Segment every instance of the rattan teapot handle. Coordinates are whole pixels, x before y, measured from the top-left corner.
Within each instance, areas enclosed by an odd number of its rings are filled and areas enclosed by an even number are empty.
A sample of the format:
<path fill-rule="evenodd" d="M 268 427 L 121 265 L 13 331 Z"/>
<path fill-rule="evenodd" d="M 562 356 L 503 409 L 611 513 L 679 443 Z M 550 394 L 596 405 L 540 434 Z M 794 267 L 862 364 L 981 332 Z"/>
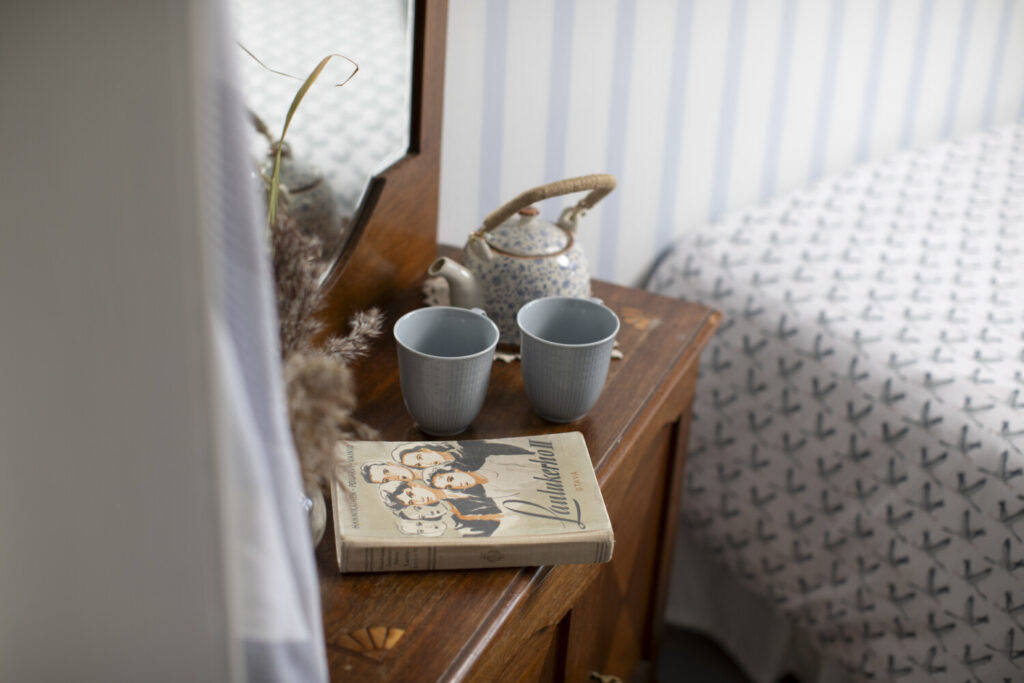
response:
<path fill-rule="evenodd" d="M 571 223 L 581 214 L 592 207 L 612 191 L 616 185 L 616 178 L 609 174 L 593 174 L 563 180 L 542 185 L 523 192 L 488 215 L 483 222 L 482 228 L 484 232 L 494 229 L 517 212 L 541 200 L 586 190 L 591 191 L 574 206 L 568 214 L 568 219 Z"/>

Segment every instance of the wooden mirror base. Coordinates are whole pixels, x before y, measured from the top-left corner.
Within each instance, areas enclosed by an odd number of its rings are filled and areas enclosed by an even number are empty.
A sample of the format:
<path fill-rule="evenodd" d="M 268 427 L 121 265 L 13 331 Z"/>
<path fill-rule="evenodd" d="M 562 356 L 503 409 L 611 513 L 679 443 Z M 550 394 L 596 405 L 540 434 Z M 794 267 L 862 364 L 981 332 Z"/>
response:
<path fill-rule="evenodd" d="M 385 305 L 420 278 L 429 266 L 435 254 L 438 208 L 447 0 L 417 0 L 415 4 L 410 144 L 409 154 L 372 180 L 350 231 L 350 238 L 324 279 L 327 303 L 323 316 L 327 324 L 326 335 L 344 331 L 352 314 L 375 305 Z"/>

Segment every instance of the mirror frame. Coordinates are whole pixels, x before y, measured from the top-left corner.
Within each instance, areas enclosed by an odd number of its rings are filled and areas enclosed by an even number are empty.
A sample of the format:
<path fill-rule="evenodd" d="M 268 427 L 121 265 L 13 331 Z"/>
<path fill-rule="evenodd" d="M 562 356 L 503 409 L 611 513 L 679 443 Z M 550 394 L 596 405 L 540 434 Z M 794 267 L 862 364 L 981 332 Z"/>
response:
<path fill-rule="evenodd" d="M 436 254 L 442 119 L 448 0 L 414 0 L 409 149 L 406 155 L 381 173 L 372 177 L 355 216 L 345 244 L 339 246 L 320 287 L 324 288 L 325 304 L 321 316 L 327 325 L 323 337 L 346 331 L 351 314 L 375 306 L 385 306 L 397 293 L 407 289 L 423 276 Z"/>

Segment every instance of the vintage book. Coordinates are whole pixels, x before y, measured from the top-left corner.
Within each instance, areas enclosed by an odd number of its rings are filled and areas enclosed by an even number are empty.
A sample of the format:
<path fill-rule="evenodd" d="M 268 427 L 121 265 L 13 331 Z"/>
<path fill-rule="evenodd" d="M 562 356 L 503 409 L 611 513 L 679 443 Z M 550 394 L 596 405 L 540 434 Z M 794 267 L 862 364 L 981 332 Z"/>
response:
<path fill-rule="evenodd" d="M 333 481 L 332 498 L 338 560 L 341 572 L 376 572 L 608 562 L 612 557 L 613 533 L 583 435 L 574 432 L 538 436 L 480 440 L 405 442 L 350 441 L 338 443 L 338 456 L 347 465 L 344 476 Z"/>

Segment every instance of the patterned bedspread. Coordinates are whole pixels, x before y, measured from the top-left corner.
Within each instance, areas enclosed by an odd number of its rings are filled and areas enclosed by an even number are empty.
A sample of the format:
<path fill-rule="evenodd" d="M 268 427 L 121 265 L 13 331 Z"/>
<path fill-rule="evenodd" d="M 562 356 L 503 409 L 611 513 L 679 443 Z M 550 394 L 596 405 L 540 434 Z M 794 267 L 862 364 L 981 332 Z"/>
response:
<path fill-rule="evenodd" d="M 1024 176 L 1024 125 L 997 130 L 861 168 L 756 209 L 736 213 L 680 241 L 652 275 L 651 290 L 705 302 L 727 314 L 723 327 L 704 353 L 695 405 L 682 523 L 745 583 L 813 633 L 820 649 L 857 675 L 876 680 L 1024 681 Z"/>

